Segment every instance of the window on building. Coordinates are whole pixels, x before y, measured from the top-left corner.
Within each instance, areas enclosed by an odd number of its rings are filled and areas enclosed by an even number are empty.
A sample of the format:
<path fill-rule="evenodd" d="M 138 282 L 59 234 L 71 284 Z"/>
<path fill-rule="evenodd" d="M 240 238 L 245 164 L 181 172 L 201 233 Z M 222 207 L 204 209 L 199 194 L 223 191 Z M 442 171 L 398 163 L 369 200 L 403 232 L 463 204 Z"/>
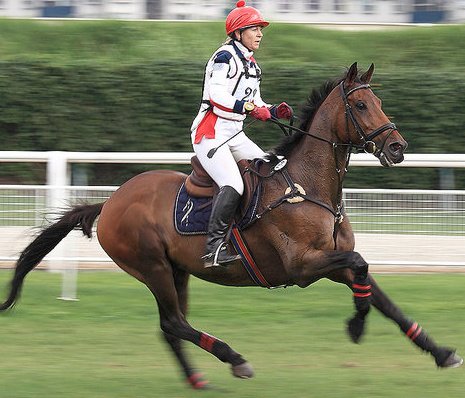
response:
<path fill-rule="evenodd" d="M 31 0 L 23 0 L 22 3 L 22 8 L 26 10 L 36 9 L 35 1 Z"/>
<path fill-rule="evenodd" d="M 348 10 L 348 1 L 346 0 L 333 0 L 333 8 L 334 12 L 339 13 L 346 13 Z"/>
<path fill-rule="evenodd" d="M 278 3 L 278 11 L 280 12 L 284 12 L 284 13 L 292 11 L 292 7 L 293 1 L 291 0 L 280 0 Z"/>
<path fill-rule="evenodd" d="M 373 14 L 375 11 L 375 1 L 373 0 L 361 0 L 361 2 L 362 12 L 365 14 Z"/>
<path fill-rule="evenodd" d="M 321 1 L 319 0 L 306 0 L 304 3 L 304 10 L 307 12 L 319 12 L 321 8 Z"/>
<path fill-rule="evenodd" d="M 393 12 L 398 14 L 402 14 L 409 13 L 410 11 L 410 4 L 406 4 L 406 2 L 402 0 L 398 0 L 400 1 L 396 1 L 393 6 Z"/>
<path fill-rule="evenodd" d="M 444 5 L 443 1 L 439 0 L 434 1 L 430 0 L 431 1 L 419 0 L 415 0 L 414 3 L 413 8 L 414 6 L 414 11 L 418 12 L 423 11 L 443 11 L 444 9 Z"/>

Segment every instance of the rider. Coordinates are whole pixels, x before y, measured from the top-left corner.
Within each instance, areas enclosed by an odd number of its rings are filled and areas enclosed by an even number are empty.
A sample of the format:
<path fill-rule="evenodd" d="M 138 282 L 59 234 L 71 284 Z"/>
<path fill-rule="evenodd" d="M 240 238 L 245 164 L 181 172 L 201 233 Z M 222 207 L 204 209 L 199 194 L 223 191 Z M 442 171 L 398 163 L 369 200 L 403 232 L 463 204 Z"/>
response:
<path fill-rule="evenodd" d="M 292 108 L 284 102 L 274 106 L 269 105 L 261 99 L 260 90 L 261 71 L 253 56 L 253 52 L 259 48 L 263 33 L 263 28 L 269 25 L 263 18 L 257 9 L 245 5 L 245 1 L 238 1 L 235 8 L 228 15 L 226 21 L 226 32 L 229 37 L 228 41 L 213 53 L 207 64 L 205 70 L 202 98 L 199 112 L 191 126 L 193 148 L 201 164 L 220 188 L 214 203 L 208 227 L 206 253 L 203 257 L 206 267 L 217 266 L 239 259 L 239 255 L 229 255 L 226 250 L 225 238 L 244 189 L 242 178 L 236 163 L 242 159 L 251 159 L 263 157 L 266 153 L 243 133 L 243 121 L 248 113 L 253 118 L 265 121 L 272 117 L 290 119 L 293 113 Z M 214 148 L 218 148 L 212 157 L 207 154 Z"/>

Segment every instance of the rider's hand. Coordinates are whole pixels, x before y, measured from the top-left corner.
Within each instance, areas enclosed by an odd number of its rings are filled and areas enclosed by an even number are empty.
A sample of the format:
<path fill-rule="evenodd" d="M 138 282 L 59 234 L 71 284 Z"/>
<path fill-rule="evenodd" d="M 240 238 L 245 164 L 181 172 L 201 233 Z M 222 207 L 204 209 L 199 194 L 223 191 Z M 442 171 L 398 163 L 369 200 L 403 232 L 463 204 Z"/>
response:
<path fill-rule="evenodd" d="M 286 102 L 283 102 L 278 105 L 273 107 L 271 111 L 272 115 L 277 118 L 281 119 L 285 119 L 290 120 L 293 115 L 293 111 L 292 107 L 287 104 Z"/>
<path fill-rule="evenodd" d="M 271 114 L 269 109 L 265 106 L 261 106 L 263 107 L 256 107 L 249 113 L 250 115 L 251 116 L 262 121 L 266 121 L 270 119 L 271 118 Z"/>

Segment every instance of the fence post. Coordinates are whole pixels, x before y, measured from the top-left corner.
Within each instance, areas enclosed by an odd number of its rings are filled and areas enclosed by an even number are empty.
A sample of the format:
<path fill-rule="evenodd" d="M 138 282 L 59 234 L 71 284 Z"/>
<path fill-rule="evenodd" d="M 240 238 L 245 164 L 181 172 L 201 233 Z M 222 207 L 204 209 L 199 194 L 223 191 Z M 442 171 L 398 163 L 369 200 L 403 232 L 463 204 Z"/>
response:
<path fill-rule="evenodd" d="M 56 151 L 50 151 L 47 164 L 47 184 L 48 188 L 47 195 L 47 215 L 52 218 L 57 211 L 66 207 L 68 203 L 69 195 L 67 188 L 70 184 L 70 169 L 66 152 Z M 77 300 L 76 294 L 77 280 L 77 262 L 74 260 L 65 260 L 65 255 L 71 251 L 67 240 L 63 240 L 49 255 L 48 262 L 48 270 L 52 272 L 62 272 L 62 286 L 60 299 L 69 300 Z"/>
<path fill-rule="evenodd" d="M 47 184 L 48 188 L 47 197 L 47 208 L 55 210 L 56 209 L 64 206 L 67 199 L 67 196 L 65 187 L 70 185 L 70 178 L 68 168 L 67 156 L 65 152 L 51 151 L 48 158 L 47 165 Z"/>

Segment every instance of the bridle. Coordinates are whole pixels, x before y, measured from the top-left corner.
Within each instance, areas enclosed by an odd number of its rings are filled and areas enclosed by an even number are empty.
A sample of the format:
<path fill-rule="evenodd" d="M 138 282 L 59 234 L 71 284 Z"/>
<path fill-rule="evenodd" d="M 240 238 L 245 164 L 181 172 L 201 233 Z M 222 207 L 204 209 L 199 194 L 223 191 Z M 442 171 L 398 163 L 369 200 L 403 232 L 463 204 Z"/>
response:
<path fill-rule="evenodd" d="M 347 134 L 349 134 L 349 120 L 351 121 L 359 137 L 363 143 L 361 146 L 365 152 L 373 154 L 378 158 L 381 154 L 387 140 L 392 133 L 398 129 L 395 124 L 391 122 L 384 124 L 367 135 L 355 117 L 351 106 L 348 101 L 348 97 L 354 92 L 361 89 L 371 89 L 370 84 L 362 84 L 353 88 L 346 92 L 343 79 L 339 85 L 341 96 L 344 102 L 345 109 L 346 127 Z M 390 130 L 390 132 L 385 138 L 380 149 L 373 140 L 379 135 L 388 130 Z"/>

